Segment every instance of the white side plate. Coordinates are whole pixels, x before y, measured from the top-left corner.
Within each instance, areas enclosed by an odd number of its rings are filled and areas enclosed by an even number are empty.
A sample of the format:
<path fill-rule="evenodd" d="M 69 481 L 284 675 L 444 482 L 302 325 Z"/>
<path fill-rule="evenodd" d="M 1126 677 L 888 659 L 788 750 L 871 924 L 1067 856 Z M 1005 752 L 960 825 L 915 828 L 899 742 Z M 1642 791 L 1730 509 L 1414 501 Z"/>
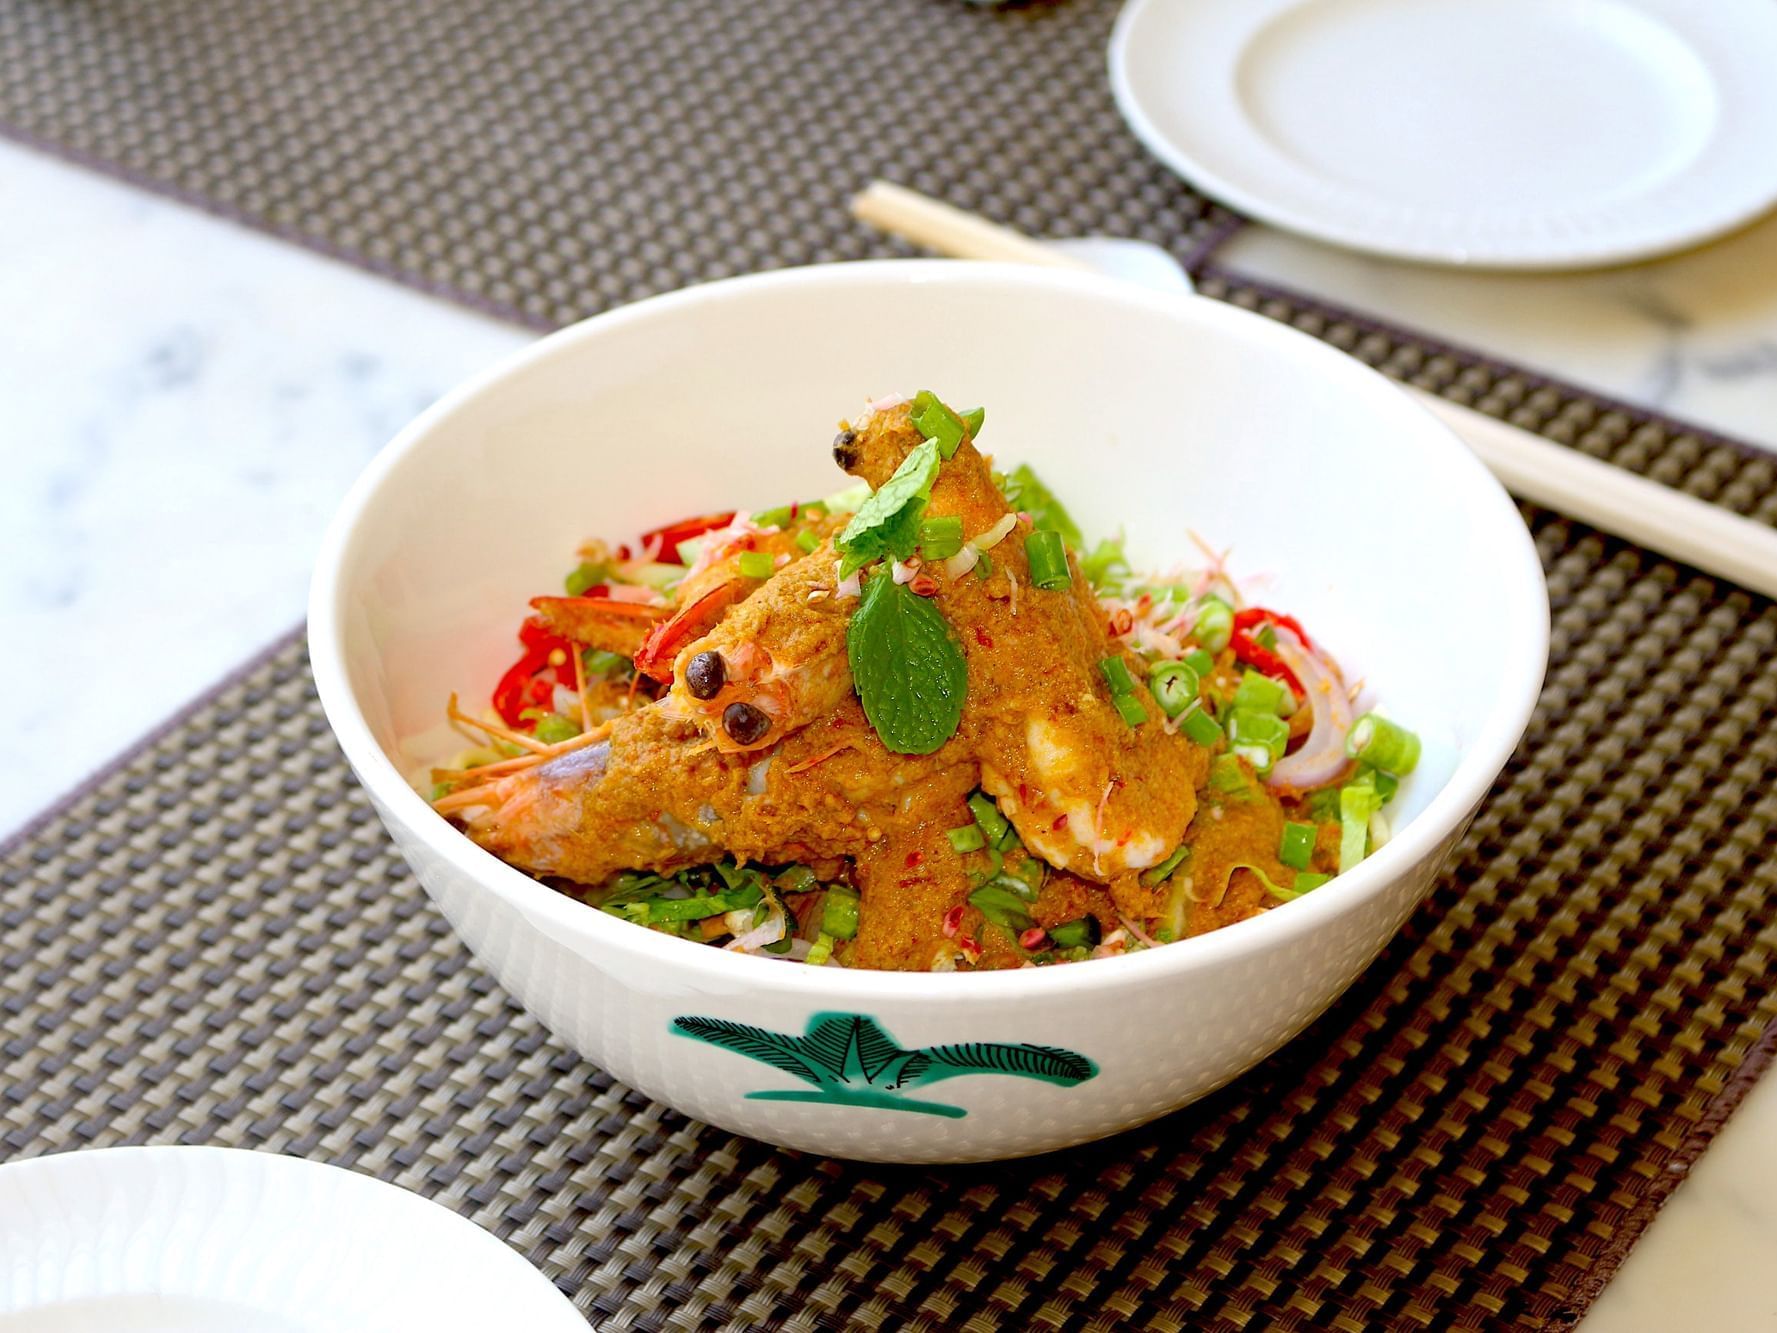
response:
<path fill-rule="evenodd" d="M 1172 169 L 1235 208 L 1281 227 L 1346 247 L 1418 261 L 1514 268 L 1576 267 L 1628 261 L 1702 242 L 1748 222 L 1777 201 L 1777 11 L 1767 0 L 1140 0 L 1130 0 L 1113 31 L 1110 80 L 1121 111 L 1143 143 Z"/>
<path fill-rule="evenodd" d="M 523 1329 L 530 1333 L 585 1333 L 587 1326 L 560 1291 L 515 1252 L 465 1219 L 415 1194 L 354 1172 L 289 1157 L 211 1147 L 145 1147 L 67 1153 L 0 1166 L 0 1333 L 318 1333 L 349 1329 L 357 1333 L 423 1329 L 444 1333 Z"/>

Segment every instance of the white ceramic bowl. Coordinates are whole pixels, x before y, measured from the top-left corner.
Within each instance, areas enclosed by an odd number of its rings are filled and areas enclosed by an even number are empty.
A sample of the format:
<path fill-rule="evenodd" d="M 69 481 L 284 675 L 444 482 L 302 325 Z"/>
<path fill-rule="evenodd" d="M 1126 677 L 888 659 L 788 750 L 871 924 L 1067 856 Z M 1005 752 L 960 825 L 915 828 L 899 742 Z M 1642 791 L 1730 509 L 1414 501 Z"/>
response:
<path fill-rule="evenodd" d="M 419 879 L 485 966 L 562 1039 L 625 1082 L 699 1119 L 782 1145 L 838 1156 L 895 1161 L 979 1160 L 1035 1153 L 1106 1135 L 1174 1110 L 1235 1077 L 1301 1030 L 1353 980 L 1411 912 L 1521 735 L 1540 686 L 1547 646 L 1547 596 L 1529 536 L 1504 491 L 1452 435 L 1382 378 L 1330 348 L 1268 320 L 1201 298 L 1154 294 L 1098 276 L 953 262 L 887 262 L 789 271 L 710 284 L 611 312 L 551 336 L 443 399 L 386 447 L 348 497 L 324 544 L 309 605 L 311 649 L 319 693 L 347 757 Z M 1299 900 L 1210 935 L 1134 955 L 1068 966 L 974 975 L 897 974 L 810 967 L 746 957 L 647 932 L 555 893 L 471 844 L 408 786 L 415 736 L 435 731 L 449 690 L 484 699 L 509 657 L 526 598 L 555 586 L 581 538 L 631 533 L 686 513 L 774 504 L 841 485 L 827 453 L 835 422 L 873 395 L 924 388 L 988 410 L 983 447 L 1037 467 L 1089 534 L 1125 529 L 1139 565 L 1190 559 L 1189 528 L 1235 548 L 1234 564 L 1265 602 L 1297 614 L 1426 744 L 1421 769 L 1396 800 L 1394 839 L 1354 871 Z M 1026 1069 L 899 1085 L 897 1051 L 974 1042 L 1010 1044 L 985 1061 Z M 816 1023 L 843 1022 L 862 1035 L 865 1068 L 797 1075 L 798 1040 Z M 771 1063 L 686 1036 L 700 1018 L 763 1029 Z M 1053 1059 L 1019 1052 L 1026 1045 L 1066 1049 L 1091 1062 L 1083 1082 L 1027 1077 Z"/>

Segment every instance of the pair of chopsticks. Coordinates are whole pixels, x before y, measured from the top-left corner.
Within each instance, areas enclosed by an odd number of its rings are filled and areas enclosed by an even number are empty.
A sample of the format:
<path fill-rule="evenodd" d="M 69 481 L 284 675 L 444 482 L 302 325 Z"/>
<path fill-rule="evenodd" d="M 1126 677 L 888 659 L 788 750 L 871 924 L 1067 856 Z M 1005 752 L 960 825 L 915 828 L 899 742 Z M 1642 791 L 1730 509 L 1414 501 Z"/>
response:
<path fill-rule="evenodd" d="M 1513 494 L 1767 596 L 1777 597 L 1777 530 L 1618 468 L 1411 385 L 1401 386 L 1451 428 Z M 852 200 L 852 212 L 862 222 L 944 255 L 961 258 L 1007 261 L 1083 270 L 1090 266 L 1017 232 L 899 186 L 877 180 Z"/>

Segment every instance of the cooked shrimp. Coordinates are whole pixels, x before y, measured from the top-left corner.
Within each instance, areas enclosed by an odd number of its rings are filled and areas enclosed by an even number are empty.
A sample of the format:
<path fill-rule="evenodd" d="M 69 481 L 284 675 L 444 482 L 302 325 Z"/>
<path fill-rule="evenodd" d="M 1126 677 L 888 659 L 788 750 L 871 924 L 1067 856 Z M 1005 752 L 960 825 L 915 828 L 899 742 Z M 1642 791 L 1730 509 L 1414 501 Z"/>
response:
<path fill-rule="evenodd" d="M 1028 848 L 1053 865 L 1099 882 L 1108 882 L 1162 861 L 1184 839 L 1207 768 L 1207 754 L 1188 740 L 1156 726 L 1130 728 L 1112 705 L 1098 663 L 1115 653 L 1101 610 L 1075 567 L 1070 588 L 1049 591 L 1032 589 L 1024 546 L 1031 525 L 1023 517 L 988 552 L 992 573 L 941 580 L 935 595 L 950 623 L 971 627 L 961 638 L 969 672 L 970 715 L 959 738 L 980 763 L 983 788 L 996 798 Z M 959 515 L 969 538 L 995 530 L 1009 511 L 985 460 L 966 440 L 940 472 L 926 511 L 931 515 Z M 879 487 L 921 439 L 904 406 L 877 413 L 842 431 L 833 450 L 842 467 Z M 1159 717 L 1157 704 L 1138 686 L 1139 696 L 1150 717 Z"/>
<path fill-rule="evenodd" d="M 826 717 L 853 692 L 846 656 L 846 625 L 855 602 L 834 597 L 837 556 L 827 542 L 786 566 L 707 634 L 678 654 L 672 686 L 666 698 L 669 713 L 693 720 L 722 751 L 742 752 L 768 748 L 807 724 Z"/>
<path fill-rule="evenodd" d="M 854 699 L 845 701 L 825 720 L 784 739 L 769 755 L 722 753 L 693 724 L 654 703 L 614 722 L 608 738 L 490 783 L 477 806 L 460 799 L 471 838 L 512 864 L 534 872 L 597 885 L 624 868 L 667 872 L 710 860 L 718 848 L 740 859 L 771 863 L 858 854 L 921 820 L 926 799 L 961 801 L 977 781 L 974 766 L 929 758 L 909 763 L 884 752 Z"/>

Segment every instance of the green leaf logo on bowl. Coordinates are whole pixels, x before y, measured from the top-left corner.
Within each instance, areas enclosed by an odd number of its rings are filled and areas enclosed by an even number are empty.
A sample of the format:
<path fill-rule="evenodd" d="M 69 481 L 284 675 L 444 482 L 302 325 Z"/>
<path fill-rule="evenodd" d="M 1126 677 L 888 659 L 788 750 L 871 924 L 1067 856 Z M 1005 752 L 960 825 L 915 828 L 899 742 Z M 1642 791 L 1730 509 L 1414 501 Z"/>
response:
<path fill-rule="evenodd" d="M 864 1106 L 957 1118 L 967 1115 L 963 1108 L 908 1098 L 902 1091 L 958 1076 L 994 1074 L 1014 1076 L 1070 1087 L 1095 1077 L 1098 1071 L 1094 1062 L 1072 1050 L 1024 1043 L 968 1042 L 909 1050 L 901 1048 L 884 1028 L 870 1015 L 823 1012 L 811 1017 L 805 1036 L 796 1036 L 717 1018 L 684 1015 L 673 1020 L 672 1029 L 681 1035 L 755 1059 L 814 1086 L 809 1090 L 760 1090 L 746 1094 L 749 1099 Z"/>

